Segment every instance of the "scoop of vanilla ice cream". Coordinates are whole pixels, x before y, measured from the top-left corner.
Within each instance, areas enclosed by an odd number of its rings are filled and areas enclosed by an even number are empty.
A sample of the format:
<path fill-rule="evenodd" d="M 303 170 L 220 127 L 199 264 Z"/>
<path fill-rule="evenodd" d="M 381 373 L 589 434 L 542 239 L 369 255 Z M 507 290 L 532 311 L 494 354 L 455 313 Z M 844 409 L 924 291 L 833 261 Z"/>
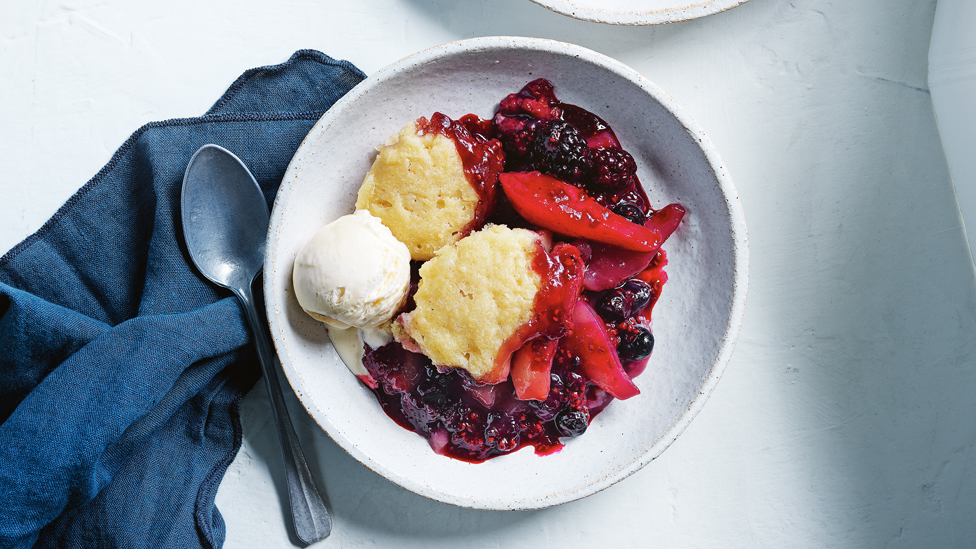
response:
<path fill-rule="evenodd" d="M 358 210 L 352 214 L 343 216 L 323 227 L 305 243 L 296 258 L 293 270 L 293 282 L 298 302 L 308 314 L 334 328 L 375 328 L 389 321 L 405 301 L 410 285 L 410 254 L 405 244 L 397 240 L 380 220 L 365 210 Z"/>

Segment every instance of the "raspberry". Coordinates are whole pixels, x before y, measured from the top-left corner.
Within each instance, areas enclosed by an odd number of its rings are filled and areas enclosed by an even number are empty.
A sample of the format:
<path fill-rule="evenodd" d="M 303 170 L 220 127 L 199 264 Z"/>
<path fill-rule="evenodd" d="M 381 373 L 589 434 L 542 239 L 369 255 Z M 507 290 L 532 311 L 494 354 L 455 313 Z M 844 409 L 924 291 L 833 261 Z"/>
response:
<path fill-rule="evenodd" d="M 612 192 L 621 190 L 627 185 L 636 173 L 637 169 L 636 163 L 631 155 L 619 147 L 607 147 L 592 150 L 591 155 L 594 168 L 591 184 L 592 190 L 598 192 Z"/>
<path fill-rule="evenodd" d="M 586 179 L 592 170 L 592 162 L 586 141 L 575 127 L 563 120 L 553 120 L 546 123 L 533 137 L 530 150 L 530 160 L 534 168 L 542 172 L 571 183 L 579 183 Z"/>
<path fill-rule="evenodd" d="M 511 171 L 521 169 L 529 156 L 532 140 L 538 127 L 542 125 L 543 121 L 525 116 L 507 116 L 500 112 L 495 115 L 493 121 L 497 137 L 501 141 L 506 157 L 506 170 Z"/>
<path fill-rule="evenodd" d="M 538 79 L 529 83 L 517 93 L 510 94 L 500 101 L 498 112 L 504 115 L 513 115 L 528 114 L 540 119 L 558 118 L 562 113 L 554 94 L 554 89 L 551 83 L 544 79 Z"/>
<path fill-rule="evenodd" d="M 556 102 L 556 98 L 554 92 L 554 87 L 552 83 L 546 79 L 540 78 L 527 83 L 523 88 L 522 93 L 528 93 L 533 97 L 548 104 Z"/>

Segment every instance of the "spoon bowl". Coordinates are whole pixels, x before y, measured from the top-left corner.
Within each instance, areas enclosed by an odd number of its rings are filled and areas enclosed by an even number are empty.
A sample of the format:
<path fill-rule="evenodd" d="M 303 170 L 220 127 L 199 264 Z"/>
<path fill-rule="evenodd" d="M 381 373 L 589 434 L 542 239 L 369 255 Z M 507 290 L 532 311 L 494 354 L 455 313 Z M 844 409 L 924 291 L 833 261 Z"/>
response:
<path fill-rule="evenodd" d="M 263 267 L 265 246 L 269 216 L 267 204 L 258 184 L 250 172 L 238 158 L 224 149 L 215 145 L 205 145 L 194 154 L 187 167 L 181 199 L 182 219 L 186 244 L 195 264 L 205 277 L 216 284 L 226 287 L 240 287 L 250 284 Z"/>
<path fill-rule="evenodd" d="M 232 291 L 242 303 L 252 334 L 271 402 L 283 455 L 285 474 L 296 535 L 308 545 L 330 536 L 332 525 L 331 517 L 313 481 L 285 404 L 275 365 L 277 358 L 271 347 L 266 318 L 258 311 L 253 297 L 252 284 L 262 269 L 269 221 L 268 205 L 257 182 L 244 164 L 232 153 L 216 145 L 209 144 L 198 150 L 188 164 L 184 177 L 181 200 L 181 212 L 185 241 L 192 261 L 207 279 Z"/>

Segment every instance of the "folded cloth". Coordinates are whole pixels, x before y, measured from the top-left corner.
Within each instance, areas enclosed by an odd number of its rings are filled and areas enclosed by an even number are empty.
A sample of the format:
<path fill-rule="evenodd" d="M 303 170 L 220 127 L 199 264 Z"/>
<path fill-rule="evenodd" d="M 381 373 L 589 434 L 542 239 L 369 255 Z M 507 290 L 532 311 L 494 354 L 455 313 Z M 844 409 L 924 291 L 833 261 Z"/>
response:
<path fill-rule="evenodd" d="M 0 259 L 0 547 L 221 547 L 225 528 L 214 503 L 218 484 L 241 444 L 240 400 L 260 375 L 242 310 L 235 299 L 203 279 L 192 266 L 181 235 L 179 202 L 183 173 L 192 153 L 208 142 L 230 149 L 251 168 L 270 206 L 291 156 L 313 124 L 332 104 L 365 77 L 354 65 L 305 49 L 294 54 L 285 64 L 247 70 L 203 117 L 150 123 L 134 133 L 97 175 L 80 189 L 43 227 Z"/>

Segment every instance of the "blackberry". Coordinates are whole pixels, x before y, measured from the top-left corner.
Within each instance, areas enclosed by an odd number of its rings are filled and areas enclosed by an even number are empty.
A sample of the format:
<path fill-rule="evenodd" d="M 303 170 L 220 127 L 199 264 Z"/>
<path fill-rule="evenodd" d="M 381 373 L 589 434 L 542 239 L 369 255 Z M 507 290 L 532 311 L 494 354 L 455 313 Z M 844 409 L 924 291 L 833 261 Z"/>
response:
<path fill-rule="evenodd" d="M 614 322 L 621 322 L 633 316 L 643 310 L 650 301 L 653 289 L 649 284 L 637 279 L 631 279 L 619 287 L 609 291 L 598 301 L 596 309 L 598 313 L 605 321 Z"/>
<path fill-rule="evenodd" d="M 636 163 L 631 155 L 623 149 L 616 147 L 607 147 L 592 150 L 591 155 L 593 166 L 593 175 L 590 185 L 594 192 L 616 192 L 627 186 L 636 173 L 637 169 Z"/>
<path fill-rule="evenodd" d="M 447 407 L 450 402 L 448 397 L 443 391 L 432 391 L 422 395 L 421 400 L 425 403 L 429 405 L 435 410 L 439 412 Z"/>
<path fill-rule="evenodd" d="M 418 402 L 422 402 L 429 407 L 431 412 L 435 413 L 440 416 L 444 416 L 448 413 L 452 403 L 450 396 L 452 377 L 456 374 L 448 373 L 441 373 L 433 365 L 429 363 L 425 365 L 425 375 L 418 384 L 416 388 Z"/>
<path fill-rule="evenodd" d="M 553 120 L 548 122 L 537 131 L 532 140 L 530 148 L 530 159 L 532 166 L 542 172 L 571 183 L 580 183 L 589 177 L 592 170 L 592 160 L 590 156 L 590 151 L 585 139 L 575 127 L 563 120 Z"/>
<path fill-rule="evenodd" d="M 584 408 L 580 409 L 564 409 L 557 414 L 553 422 L 557 432 L 562 436 L 569 437 L 573 437 L 578 436 L 584 433 L 588 427 L 589 417 L 588 411 Z"/>
<path fill-rule="evenodd" d="M 436 369 L 436 367 L 429 363 L 424 365 L 424 374 L 417 386 L 417 389 L 420 394 L 425 394 L 431 392 L 442 391 L 450 385 L 452 375 L 450 372 L 446 373 L 442 373 Z"/>
<path fill-rule="evenodd" d="M 643 226 L 646 222 L 646 218 L 644 213 L 638 205 L 626 202 L 620 202 L 612 208 L 613 213 L 621 216 L 636 224 Z"/>
<path fill-rule="evenodd" d="M 654 344 L 654 339 L 652 333 L 646 328 L 641 326 L 637 326 L 629 330 L 623 330 L 619 331 L 620 341 L 617 346 L 618 357 L 623 361 L 634 361 L 646 358 L 651 354 Z"/>

